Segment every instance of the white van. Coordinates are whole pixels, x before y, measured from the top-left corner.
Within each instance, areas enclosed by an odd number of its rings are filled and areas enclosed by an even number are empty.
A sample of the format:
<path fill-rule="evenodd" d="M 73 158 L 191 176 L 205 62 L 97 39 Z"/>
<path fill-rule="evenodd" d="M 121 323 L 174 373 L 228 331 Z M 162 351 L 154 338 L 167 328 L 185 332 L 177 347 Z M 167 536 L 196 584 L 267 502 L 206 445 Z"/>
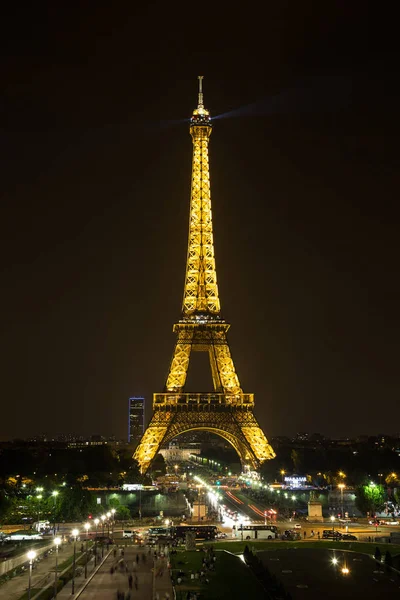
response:
<path fill-rule="evenodd" d="M 134 536 L 134 531 L 132 530 L 124 530 L 123 533 L 123 538 L 128 538 L 132 539 Z"/>

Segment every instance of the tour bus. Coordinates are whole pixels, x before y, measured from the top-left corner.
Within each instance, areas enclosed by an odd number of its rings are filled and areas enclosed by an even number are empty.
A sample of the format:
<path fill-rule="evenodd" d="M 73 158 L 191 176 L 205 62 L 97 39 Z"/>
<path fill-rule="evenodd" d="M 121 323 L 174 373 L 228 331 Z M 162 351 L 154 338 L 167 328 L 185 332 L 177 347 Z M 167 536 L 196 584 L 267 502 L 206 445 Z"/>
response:
<path fill-rule="evenodd" d="M 278 536 L 278 528 L 273 525 L 240 525 L 236 531 L 236 536 L 246 540 L 253 539 L 276 539 Z"/>
<path fill-rule="evenodd" d="M 198 525 L 200 526 L 192 525 L 186 525 L 182 526 L 177 526 L 172 528 L 172 534 L 174 538 L 179 539 L 185 539 L 185 534 L 189 531 L 195 532 L 196 538 L 197 539 L 211 540 L 215 539 L 219 529 L 215 526 L 206 526 Z"/>

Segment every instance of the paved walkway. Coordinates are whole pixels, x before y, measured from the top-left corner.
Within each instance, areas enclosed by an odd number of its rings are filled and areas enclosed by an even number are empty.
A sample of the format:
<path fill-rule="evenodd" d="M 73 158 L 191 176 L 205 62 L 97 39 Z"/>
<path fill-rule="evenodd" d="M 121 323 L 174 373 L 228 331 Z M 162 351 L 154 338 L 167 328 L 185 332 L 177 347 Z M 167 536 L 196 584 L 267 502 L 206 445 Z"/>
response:
<path fill-rule="evenodd" d="M 153 556 L 149 555 L 147 550 L 133 546 L 127 546 L 124 550 L 124 555 L 120 555 L 121 549 L 116 550 L 116 557 L 113 550 L 94 576 L 82 592 L 76 587 L 75 598 L 81 600 L 117 600 L 117 591 L 124 592 L 125 598 L 129 598 L 129 577 L 132 576 L 132 583 L 131 598 L 137 600 L 151 600 L 153 596 Z M 68 595 L 58 596 L 60 600 L 64 600 L 71 597 Z M 71 593 L 70 584 L 64 588 L 66 595 L 69 587 L 69 594 Z M 111 574 L 111 568 L 115 570 Z"/>
<path fill-rule="evenodd" d="M 38 562 L 36 562 L 32 571 L 32 579 L 31 588 L 43 587 L 52 581 L 54 582 L 55 562 L 55 551 Z M 18 600 L 28 590 L 28 567 L 25 572 L 11 579 L 7 582 L 0 586 L 0 599 L 9 600 Z M 64 543 L 59 549 L 58 564 L 60 565 L 73 554 L 73 544 Z M 80 556 L 80 552 L 77 552 L 77 556 Z"/>

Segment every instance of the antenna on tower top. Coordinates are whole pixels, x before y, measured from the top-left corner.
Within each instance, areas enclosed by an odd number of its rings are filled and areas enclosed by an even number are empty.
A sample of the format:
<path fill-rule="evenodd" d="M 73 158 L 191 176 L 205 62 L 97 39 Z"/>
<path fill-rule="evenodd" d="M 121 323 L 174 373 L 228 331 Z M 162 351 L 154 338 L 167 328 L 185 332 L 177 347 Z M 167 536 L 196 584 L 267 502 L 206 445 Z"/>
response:
<path fill-rule="evenodd" d="M 202 85 L 202 81 L 204 78 L 204 76 L 198 76 L 199 84 L 198 103 L 198 107 L 204 108 L 203 99 Z"/>

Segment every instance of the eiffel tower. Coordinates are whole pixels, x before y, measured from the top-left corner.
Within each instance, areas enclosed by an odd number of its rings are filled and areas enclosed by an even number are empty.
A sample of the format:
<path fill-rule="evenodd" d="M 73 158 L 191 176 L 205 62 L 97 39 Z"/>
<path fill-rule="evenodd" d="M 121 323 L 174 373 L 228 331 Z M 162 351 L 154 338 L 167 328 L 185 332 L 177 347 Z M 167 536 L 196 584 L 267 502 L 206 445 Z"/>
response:
<path fill-rule="evenodd" d="M 161 446 L 182 433 L 195 430 L 204 430 L 215 433 L 229 442 L 235 448 L 243 465 L 256 469 L 261 463 L 276 456 L 254 416 L 254 394 L 243 394 L 227 340 L 227 332 L 230 326 L 221 316 L 214 253 L 210 188 L 208 145 L 212 129 L 209 111 L 204 108 L 202 86 L 203 77 L 199 76 L 198 106 L 193 112 L 190 124 L 190 132 L 193 142 L 192 178 L 187 263 L 181 319 L 172 327 L 177 337 L 174 351 L 163 393 L 155 393 L 153 397 L 153 416 L 134 454 L 142 473 L 146 472 Z M 191 351 L 208 352 L 214 388 L 212 393 L 184 393 Z"/>

